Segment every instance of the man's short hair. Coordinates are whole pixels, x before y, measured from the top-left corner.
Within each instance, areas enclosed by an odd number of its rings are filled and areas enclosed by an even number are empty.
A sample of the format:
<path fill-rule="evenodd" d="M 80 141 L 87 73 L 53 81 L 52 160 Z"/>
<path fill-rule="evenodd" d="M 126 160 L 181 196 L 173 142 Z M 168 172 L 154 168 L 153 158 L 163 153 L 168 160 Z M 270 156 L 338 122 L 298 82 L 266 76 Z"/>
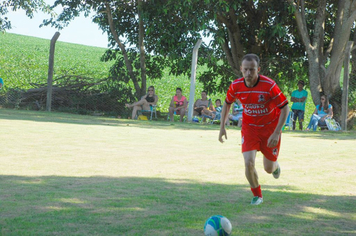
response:
<path fill-rule="evenodd" d="M 203 90 L 202 93 L 206 93 L 204 94 L 208 95 L 207 91 Z"/>
<path fill-rule="evenodd" d="M 299 80 L 297 85 L 302 84 L 304 87 L 305 84 L 303 80 Z"/>
<path fill-rule="evenodd" d="M 246 60 L 249 61 L 255 61 L 257 62 L 257 66 L 259 66 L 260 62 L 260 61 L 259 57 L 255 54 L 245 54 L 247 55 L 243 56 L 242 61 Z"/>

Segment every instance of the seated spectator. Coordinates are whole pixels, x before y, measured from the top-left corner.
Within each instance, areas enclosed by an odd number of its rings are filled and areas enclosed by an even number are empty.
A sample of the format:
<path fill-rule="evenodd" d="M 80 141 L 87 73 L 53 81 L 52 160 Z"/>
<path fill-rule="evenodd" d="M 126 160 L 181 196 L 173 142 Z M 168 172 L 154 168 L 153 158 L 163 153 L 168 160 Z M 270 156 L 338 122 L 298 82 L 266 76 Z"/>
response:
<path fill-rule="evenodd" d="M 201 116 L 207 112 L 207 110 L 213 110 L 213 106 L 210 99 L 208 101 L 207 97 L 207 93 L 206 91 L 202 91 L 201 96 L 202 97 L 201 99 L 197 99 L 195 103 L 194 104 L 194 108 L 193 115 L 196 116 Z"/>
<path fill-rule="evenodd" d="M 238 99 L 234 102 L 232 114 L 229 114 L 229 120 L 237 122 L 237 126 L 240 127 L 242 126 L 242 121 L 243 107 L 240 101 Z M 228 124 L 229 126 L 229 121 Z"/>
<path fill-rule="evenodd" d="M 132 113 L 132 119 L 136 119 L 138 109 L 139 110 L 151 110 L 152 106 L 157 104 L 158 98 L 158 97 L 155 93 L 154 86 L 150 86 L 148 89 L 148 93 L 142 97 L 139 101 L 132 104 L 126 104 L 124 105 L 128 108 L 133 108 Z"/>
<path fill-rule="evenodd" d="M 217 118 L 216 119 L 220 120 L 222 108 L 221 101 L 222 100 L 218 99 L 215 102 L 215 107 L 213 106 L 210 107 L 210 109 L 205 109 L 205 107 L 202 111 L 202 114 L 206 116 L 211 117 L 213 119 Z"/>
<path fill-rule="evenodd" d="M 180 115 L 180 122 L 182 122 L 186 111 L 187 105 L 187 101 L 186 97 L 182 95 L 182 90 L 181 88 L 177 88 L 176 91 L 176 95 L 172 97 L 172 98 L 169 109 L 170 121 L 173 122 L 174 120 L 174 114 L 179 115 Z"/>
<path fill-rule="evenodd" d="M 214 110 L 213 113 L 215 119 L 220 120 L 221 116 L 221 112 L 223 107 L 221 104 L 221 100 L 220 99 L 216 99 L 215 104 Z"/>
<path fill-rule="evenodd" d="M 209 118 L 209 117 L 213 119 L 214 119 L 217 112 L 216 113 L 216 108 L 212 105 L 209 105 L 211 104 L 212 104 L 211 99 L 209 99 L 209 103 L 208 102 L 209 106 L 210 107 L 206 108 L 204 107 L 201 112 L 204 117 L 205 115 L 205 118 Z M 221 102 L 220 102 L 218 106 L 221 106 Z"/>
<path fill-rule="evenodd" d="M 315 130 L 316 132 L 317 126 L 326 126 L 326 122 L 325 119 L 327 118 L 331 118 L 333 117 L 333 113 L 332 106 L 329 102 L 326 95 L 322 95 L 320 99 L 320 104 L 316 106 L 315 110 L 311 117 L 309 124 L 306 130 L 309 131 L 312 127 L 314 132 Z"/>

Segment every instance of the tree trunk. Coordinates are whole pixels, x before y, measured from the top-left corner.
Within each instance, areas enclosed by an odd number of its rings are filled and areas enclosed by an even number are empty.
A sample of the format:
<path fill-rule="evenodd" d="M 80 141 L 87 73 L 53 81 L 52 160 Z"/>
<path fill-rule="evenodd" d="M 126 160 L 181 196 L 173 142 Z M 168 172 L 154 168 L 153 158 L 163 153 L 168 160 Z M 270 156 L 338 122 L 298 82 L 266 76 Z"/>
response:
<path fill-rule="evenodd" d="M 125 63 L 126 68 L 128 72 L 128 74 L 134 85 L 136 92 L 137 98 L 140 99 L 141 97 L 141 89 L 139 85 L 138 81 L 133 71 L 132 63 L 129 59 L 126 49 L 124 45 L 119 38 L 119 37 L 115 29 L 113 21 L 112 14 L 110 6 L 108 2 L 106 2 L 106 12 L 108 17 L 108 21 L 110 28 L 110 30 L 123 55 Z"/>
<path fill-rule="evenodd" d="M 138 0 L 138 7 L 139 27 L 139 40 L 140 58 L 141 78 L 141 92 L 140 97 L 142 97 L 145 93 L 146 95 L 146 89 L 147 85 L 146 80 L 146 70 L 145 57 L 144 38 L 144 28 L 142 16 L 142 1 L 140 0 Z"/>
<path fill-rule="evenodd" d="M 294 9 L 294 13 L 299 31 L 302 37 L 303 43 L 306 48 L 309 66 L 309 79 L 311 92 L 314 104 L 320 103 L 320 93 L 323 93 L 330 98 L 330 102 L 334 108 L 334 112 L 337 118 L 341 113 L 341 97 L 340 78 L 344 55 L 345 48 L 350 36 L 351 28 L 356 17 L 356 1 L 344 0 L 340 0 L 338 6 L 338 11 L 335 24 L 334 34 L 330 41 L 330 45 L 324 46 L 324 39 L 325 14 L 326 0 L 318 0 L 318 8 L 315 17 L 315 23 L 312 37 L 310 39 L 309 32 L 311 32 L 307 28 L 305 9 L 305 1 L 303 0 L 298 1 L 298 6 L 294 0 L 287 0 Z M 330 64 L 326 67 L 327 58 Z"/>

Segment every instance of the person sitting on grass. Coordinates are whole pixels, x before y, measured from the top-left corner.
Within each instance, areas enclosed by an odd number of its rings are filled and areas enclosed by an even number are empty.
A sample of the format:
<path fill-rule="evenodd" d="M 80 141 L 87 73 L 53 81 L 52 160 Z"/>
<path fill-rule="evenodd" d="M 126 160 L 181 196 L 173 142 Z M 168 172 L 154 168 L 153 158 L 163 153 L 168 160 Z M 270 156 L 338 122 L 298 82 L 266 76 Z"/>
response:
<path fill-rule="evenodd" d="M 150 86 L 148 89 L 148 93 L 141 98 L 141 100 L 131 104 L 126 104 L 124 105 L 128 108 L 133 108 L 132 113 L 132 119 L 136 119 L 138 109 L 139 110 L 151 110 L 153 105 L 156 105 L 158 100 L 158 96 L 155 93 L 155 91 L 154 86 Z"/>
<path fill-rule="evenodd" d="M 207 93 L 206 91 L 202 91 L 201 95 L 201 99 L 197 99 L 195 103 L 194 104 L 194 108 L 193 115 L 196 116 L 208 115 L 209 116 L 208 114 L 210 114 L 209 110 L 211 111 L 214 109 L 210 98 L 208 101 L 207 97 Z M 204 119 L 205 121 L 205 118 Z"/>
<path fill-rule="evenodd" d="M 326 126 L 326 122 L 325 119 L 328 118 L 332 118 L 333 116 L 333 111 L 331 103 L 330 105 L 326 95 L 322 95 L 320 99 L 321 102 L 316 107 L 313 114 L 312 115 L 308 126 L 306 130 L 309 131 L 312 127 L 314 132 L 317 128 L 319 126 Z"/>
<path fill-rule="evenodd" d="M 176 95 L 172 97 L 172 98 L 169 109 L 170 121 L 173 122 L 174 120 L 174 112 L 176 115 L 180 115 L 180 122 L 182 122 L 186 111 L 187 105 L 187 101 L 186 97 L 182 95 L 182 90 L 181 88 L 177 88 L 176 91 Z"/>
<path fill-rule="evenodd" d="M 212 112 L 214 116 L 214 119 L 220 120 L 221 116 L 221 112 L 223 107 L 221 103 L 221 100 L 220 99 L 216 99 L 215 104 L 214 111 Z"/>
<path fill-rule="evenodd" d="M 242 121 L 243 107 L 240 101 L 237 99 L 234 103 L 233 110 L 232 114 L 229 114 L 229 120 L 237 122 L 237 126 L 240 127 L 242 126 Z M 227 125 L 229 125 L 230 122 L 228 121 Z"/>

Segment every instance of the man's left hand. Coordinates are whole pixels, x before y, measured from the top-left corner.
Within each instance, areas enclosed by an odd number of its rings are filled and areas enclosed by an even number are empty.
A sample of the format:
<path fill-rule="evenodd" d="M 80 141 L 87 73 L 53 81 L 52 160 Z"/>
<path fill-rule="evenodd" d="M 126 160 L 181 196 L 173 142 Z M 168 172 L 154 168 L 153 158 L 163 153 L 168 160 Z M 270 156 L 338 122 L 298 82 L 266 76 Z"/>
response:
<path fill-rule="evenodd" d="M 277 146 L 278 142 L 279 142 L 280 134 L 273 133 L 269 138 L 267 143 L 267 147 L 271 148 Z"/>

